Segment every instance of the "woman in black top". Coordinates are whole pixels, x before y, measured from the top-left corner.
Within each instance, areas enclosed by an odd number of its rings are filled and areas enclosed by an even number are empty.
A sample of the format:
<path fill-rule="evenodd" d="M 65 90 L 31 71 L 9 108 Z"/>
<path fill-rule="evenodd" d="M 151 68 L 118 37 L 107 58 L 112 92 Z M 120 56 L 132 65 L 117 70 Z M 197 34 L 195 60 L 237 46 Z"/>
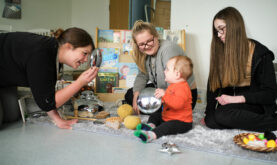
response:
<path fill-rule="evenodd" d="M 216 14 L 213 20 L 213 37 L 211 45 L 210 71 L 209 75 L 207 91 L 207 103 L 205 120 L 205 124 L 211 128 L 221 129 L 232 128 L 256 131 L 270 131 L 277 130 L 276 104 L 275 101 L 277 88 L 273 64 L 274 56 L 272 52 L 268 48 L 256 41 L 247 38 L 243 19 L 239 11 L 232 7 L 227 7 Z"/>
<path fill-rule="evenodd" d="M 57 31 L 55 37 L 51 37 L 43 36 L 31 33 L 23 32 L 4 33 L 0 34 L 0 75 L 1 79 L 0 84 L 0 127 L 3 122 L 10 122 L 19 118 L 20 114 L 17 102 L 16 87 L 21 86 L 30 87 L 35 101 L 42 110 L 47 111 L 48 116 L 52 119 L 59 128 L 70 129 L 72 124 L 76 123 L 78 120 L 63 120 L 57 113 L 56 108 L 60 107 L 85 85 L 92 81 L 97 76 L 98 69 L 94 67 L 87 70 L 80 75 L 76 81 L 63 89 L 55 91 L 55 86 L 57 78 L 57 64 L 62 63 L 76 69 L 83 63 L 87 61 L 88 57 L 94 49 L 94 44 L 90 35 L 84 30 L 77 28 L 70 28 L 64 31 L 62 30 Z"/>

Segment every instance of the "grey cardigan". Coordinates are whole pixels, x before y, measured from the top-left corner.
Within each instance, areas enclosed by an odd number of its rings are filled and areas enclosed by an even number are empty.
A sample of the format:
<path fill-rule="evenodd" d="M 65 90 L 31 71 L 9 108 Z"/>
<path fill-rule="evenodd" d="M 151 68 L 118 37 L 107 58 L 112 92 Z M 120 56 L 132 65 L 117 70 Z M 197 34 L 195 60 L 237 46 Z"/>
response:
<path fill-rule="evenodd" d="M 133 92 L 140 91 L 145 88 L 146 84 L 150 81 L 158 88 L 166 89 L 169 85 L 165 80 L 164 70 L 165 70 L 167 62 L 171 57 L 179 55 L 186 55 L 182 48 L 178 45 L 170 41 L 164 40 L 159 40 L 160 42 L 160 47 L 156 55 L 146 57 L 145 65 L 147 74 L 144 73 L 140 71 L 139 72 L 136 78 L 134 83 Z M 188 84 L 191 86 L 194 82 L 194 76 L 192 75 L 188 80 Z M 151 61 L 154 65 L 154 67 L 152 70 L 151 67 Z M 156 78 L 156 85 L 155 82 L 155 76 Z"/>

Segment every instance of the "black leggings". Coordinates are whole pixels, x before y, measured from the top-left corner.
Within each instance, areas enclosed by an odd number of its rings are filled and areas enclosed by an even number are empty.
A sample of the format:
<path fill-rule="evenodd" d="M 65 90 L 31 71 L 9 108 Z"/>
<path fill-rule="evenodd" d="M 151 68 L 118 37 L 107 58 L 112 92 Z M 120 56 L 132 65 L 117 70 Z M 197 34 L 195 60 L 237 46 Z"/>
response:
<path fill-rule="evenodd" d="M 5 123 L 12 122 L 18 120 L 20 117 L 20 111 L 18 103 L 17 88 L 15 87 L 4 87 L 6 88 L 0 87 L 0 129 L 3 123 Z"/>
<path fill-rule="evenodd" d="M 132 106 L 133 100 L 133 88 L 132 88 L 128 89 L 128 90 L 125 95 L 125 99 L 126 103 Z M 197 89 L 193 89 L 191 90 L 192 96 L 192 108 L 193 110 L 196 104 L 197 98 Z M 154 87 L 154 85 L 152 84 L 147 84 L 146 87 Z"/>
<path fill-rule="evenodd" d="M 149 118 L 147 123 L 151 123 L 155 124 L 156 128 L 155 127 L 152 131 L 156 134 L 157 138 L 159 138 L 166 135 L 174 135 L 182 133 L 185 133 L 192 129 L 192 123 L 187 123 L 177 120 L 166 121 L 166 122 L 162 120 L 161 112 L 158 112 L 151 114 Z"/>
<path fill-rule="evenodd" d="M 267 131 L 272 131 L 277 130 L 277 118 L 272 115 L 266 114 L 265 113 L 262 107 L 256 105 L 244 104 L 226 104 L 228 105 L 220 106 L 215 110 L 213 112 L 209 112 L 205 117 L 205 123 L 209 128 L 220 129 L 241 129 L 245 130 L 262 132 Z"/>

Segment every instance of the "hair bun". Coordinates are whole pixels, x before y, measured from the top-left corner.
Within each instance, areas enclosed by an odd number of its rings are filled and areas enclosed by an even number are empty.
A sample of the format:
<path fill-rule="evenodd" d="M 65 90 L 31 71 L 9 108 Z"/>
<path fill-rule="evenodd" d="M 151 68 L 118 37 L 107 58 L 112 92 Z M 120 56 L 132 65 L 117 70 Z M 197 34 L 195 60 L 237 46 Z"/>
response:
<path fill-rule="evenodd" d="M 58 29 L 51 34 L 56 38 L 59 38 L 64 31 L 64 30 L 60 28 Z"/>

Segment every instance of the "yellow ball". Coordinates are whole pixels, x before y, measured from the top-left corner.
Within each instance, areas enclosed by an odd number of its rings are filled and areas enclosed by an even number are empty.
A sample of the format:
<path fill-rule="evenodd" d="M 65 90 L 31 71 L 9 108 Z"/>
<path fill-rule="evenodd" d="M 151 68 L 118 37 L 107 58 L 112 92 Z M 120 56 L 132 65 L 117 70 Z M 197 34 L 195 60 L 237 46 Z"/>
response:
<path fill-rule="evenodd" d="M 117 110 L 117 113 L 119 117 L 123 120 L 124 120 L 124 118 L 128 116 L 133 114 L 133 110 L 132 106 L 131 106 L 128 104 L 124 104 L 120 106 L 119 106 Z"/>
<path fill-rule="evenodd" d="M 272 147 L 272 148 L 276 147 L 276 144 L 274 140 L 269 140 L 267 143 L 267 147 Z"/>
<path fill-rule="evenodd" d="M 137 116 L 130 116 L 132 115 L 128 116 L 124 119 L 124 123 L 125 127 L 129 129 L 134 129 L 132 130 L 136 129 L 136 126 L 141 123 L 141 119 Z"/>

